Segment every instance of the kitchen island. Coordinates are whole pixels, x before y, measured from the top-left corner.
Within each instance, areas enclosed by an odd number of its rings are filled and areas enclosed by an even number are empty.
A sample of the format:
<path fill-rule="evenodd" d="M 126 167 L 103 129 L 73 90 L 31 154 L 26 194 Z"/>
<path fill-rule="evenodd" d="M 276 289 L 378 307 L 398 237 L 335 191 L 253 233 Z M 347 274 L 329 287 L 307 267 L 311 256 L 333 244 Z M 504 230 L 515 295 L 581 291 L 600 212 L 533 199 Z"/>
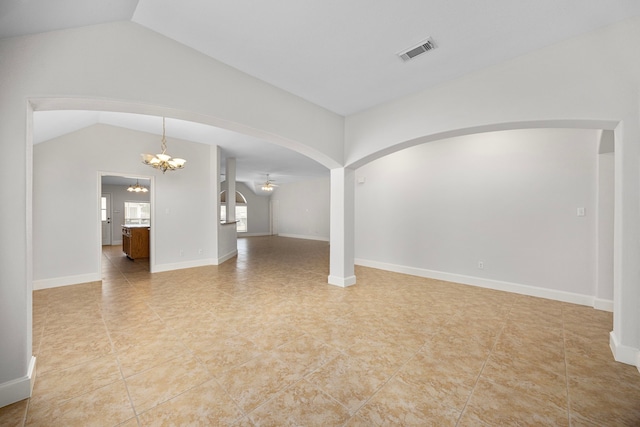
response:
<path fill-rule="evenodd" d="M 123 251 L 129 259 L 134 260 L 138 258 L 149 258 L 149 233 L 150 229 L 149 225 L 122 225 L 122 249 Z"/>

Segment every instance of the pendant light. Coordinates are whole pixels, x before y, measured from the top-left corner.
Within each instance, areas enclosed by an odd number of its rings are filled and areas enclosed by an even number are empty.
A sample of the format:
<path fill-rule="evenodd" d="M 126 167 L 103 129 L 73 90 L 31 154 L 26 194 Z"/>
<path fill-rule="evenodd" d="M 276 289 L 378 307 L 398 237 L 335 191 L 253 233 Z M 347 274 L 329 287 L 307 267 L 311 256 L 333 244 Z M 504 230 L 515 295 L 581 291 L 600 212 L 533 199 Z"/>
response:
<path fill-rule="evenodd" d="M 135 185 L 130 185 L 127 189 L 128 192 L 134 192 L 138 193 L 141 192 L 145 193 L 149 191 L 147 187 L 143 186 L 141 186 L 137 180 Z"/>
<path fill-rule="evenodd" d="M 170 171 L 183 168 L 187 160 L 180 158 L 173 158 L 166 153 L 167 148 L 165 132 L 165 119 L 163 116 L 163 128 L 161 148 L 162 152 L 156 155 L 148 154 L 142 154 L 142 162 L 156 169 L 160 169 L 164 173 L 168 170 Z"/>

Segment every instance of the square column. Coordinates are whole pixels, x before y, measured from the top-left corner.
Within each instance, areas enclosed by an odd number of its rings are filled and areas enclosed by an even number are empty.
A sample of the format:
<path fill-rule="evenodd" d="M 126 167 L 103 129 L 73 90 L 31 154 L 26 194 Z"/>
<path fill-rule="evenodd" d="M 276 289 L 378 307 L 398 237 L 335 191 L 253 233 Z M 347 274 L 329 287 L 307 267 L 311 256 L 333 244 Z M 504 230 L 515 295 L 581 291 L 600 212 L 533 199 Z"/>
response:
<path fill-rule="evenodd" d="M 226 158 L 225 177 L 227 190 L 226 195 L 226 221 L 231 223 L 236 221 L 235 211 L 236 205 L 236 159 L 232 157 Z"/>
<path fill-rule="evenodd" d="M 328 284 L 344 287 L 353 285 L 357 282 L 354 271 L 355 235 L 354 229 L 355 223 L 355 171 L 347 168 L 331 169 L 330 219 L 330 274 L 328 278 Z"/>

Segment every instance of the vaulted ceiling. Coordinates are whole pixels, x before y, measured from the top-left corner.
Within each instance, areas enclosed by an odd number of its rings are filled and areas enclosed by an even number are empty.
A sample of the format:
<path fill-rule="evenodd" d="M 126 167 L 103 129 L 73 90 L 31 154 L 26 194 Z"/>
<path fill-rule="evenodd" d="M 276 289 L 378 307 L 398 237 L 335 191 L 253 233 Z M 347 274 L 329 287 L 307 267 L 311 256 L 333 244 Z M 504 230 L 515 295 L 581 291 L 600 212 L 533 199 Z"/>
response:
<path fill-rule="evenodd" d="M 225 63 L 341 115 L 348 115 L 396 98 L 422 90 L 615 22 L 640 15 L 640 0 L 546 0 L 524 1 L 502 0 L 273 0 L 266 1 L 176 0 L 3 0 L 0 4 L 0 38 L 9 37 L 122 20 L 132 21 L 198 50 Z M 428 38 L 432 39 L 436 48 L 406 63 L 397 54 Z"/>

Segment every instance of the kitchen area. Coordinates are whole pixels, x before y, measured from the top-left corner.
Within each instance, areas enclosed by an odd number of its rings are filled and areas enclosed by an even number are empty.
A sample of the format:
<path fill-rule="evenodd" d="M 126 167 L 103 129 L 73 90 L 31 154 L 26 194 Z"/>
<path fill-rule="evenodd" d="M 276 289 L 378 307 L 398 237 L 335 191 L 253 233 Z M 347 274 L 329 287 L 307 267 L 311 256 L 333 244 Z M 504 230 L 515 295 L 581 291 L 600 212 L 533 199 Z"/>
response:
<path fill-rule="evenodd" d="M 120 176 L 102 176 L 102 205 L 103 211 L 102 218 L 103 228 L 102 246 L 121 246 L 123 255 L 132 261 L 148 259 L 150 255 L 150 242 L 151 212 L 149 188 L 150 183 L 149 179 L 132 178 Z"/>

